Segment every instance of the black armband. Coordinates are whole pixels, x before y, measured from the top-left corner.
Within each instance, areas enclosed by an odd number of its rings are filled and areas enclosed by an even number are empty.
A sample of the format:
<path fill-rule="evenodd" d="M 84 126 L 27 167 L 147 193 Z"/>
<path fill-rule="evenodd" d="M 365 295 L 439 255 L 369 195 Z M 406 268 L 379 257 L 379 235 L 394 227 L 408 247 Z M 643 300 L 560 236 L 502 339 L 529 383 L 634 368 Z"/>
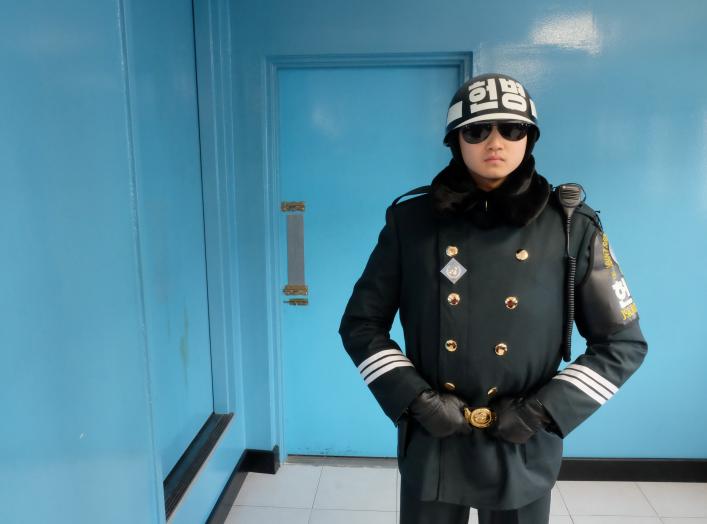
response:
<path fill-rule="evenodd" d="M 578 326 L 585 336 L 594 338 L 611 335 L 639 318 L 637 308 L 626 283 L 625 278 L 617 262 L 606 235 L 600 229 L 594 233 L 591 243 L 591 250 L 589 266 L 585 277 L 578 290 L 580 296 L 579 305 L 583 309 L 582 321 Z"/>

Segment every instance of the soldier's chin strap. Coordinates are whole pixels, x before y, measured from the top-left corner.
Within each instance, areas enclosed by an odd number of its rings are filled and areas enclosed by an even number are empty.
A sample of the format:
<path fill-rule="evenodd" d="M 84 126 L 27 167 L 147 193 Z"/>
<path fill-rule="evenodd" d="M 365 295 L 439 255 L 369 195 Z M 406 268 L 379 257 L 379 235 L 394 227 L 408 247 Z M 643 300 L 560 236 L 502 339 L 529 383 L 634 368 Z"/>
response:
<path fill-rule="evenodd" d="M 566 218 L 565 226 L 566 240 L 565 245 L 568 264 L 566 288 L 566 296 L 567 312 L 564 336 L 563 361 L 568 362 L 571 360 L 571 341 L 575 307 L 574 300 L 574 292 L 577 259 L 570 254 L 570 236 L 571 218 L 576 208 L 583 202 L 586 197 L 584 190 L 581 185 L 574 183 L 560 185 L 557 189 L 557 193 L 558 199 L 563 208 Z"/>

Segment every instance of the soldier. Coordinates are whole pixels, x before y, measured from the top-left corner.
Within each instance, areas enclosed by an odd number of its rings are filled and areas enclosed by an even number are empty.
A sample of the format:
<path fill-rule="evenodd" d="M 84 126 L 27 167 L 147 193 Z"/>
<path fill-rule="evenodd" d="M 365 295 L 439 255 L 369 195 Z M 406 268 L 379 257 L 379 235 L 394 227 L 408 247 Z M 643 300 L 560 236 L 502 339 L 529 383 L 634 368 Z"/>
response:
<path fill-rule="evenodd" d="M 401 475 L 400 524 L 466 524 L 471 507 L 478 508 L 479 524 L 500 523 L 546 524 L 549 518 L 550 494 L 561 465 L 563 438 L 615 394 L 642 362 L 648 348 L 639 326 L 637 309 L 596 212 L 583 202 L 581 186 L 569 183 L 554 189 L 536 170 L 532 150 L 540 134 L 535 105 L 521 83 L 502 73 L 474 77 L 459 88 L 449 107 L 444 143 L 452 150 L 452 160 L 430 183 L 396 198 L 386 211 L 384 228 L 347 305 L 339 330 L 345 348 L 381 407 L 398 429 L 397 459 Z M 572 319 L 587 342 L 586 351 L 558 373 L 560 360 L 570 361 Z M 404 333 L 406 353 L 388 334 L 398 308 Z"/>

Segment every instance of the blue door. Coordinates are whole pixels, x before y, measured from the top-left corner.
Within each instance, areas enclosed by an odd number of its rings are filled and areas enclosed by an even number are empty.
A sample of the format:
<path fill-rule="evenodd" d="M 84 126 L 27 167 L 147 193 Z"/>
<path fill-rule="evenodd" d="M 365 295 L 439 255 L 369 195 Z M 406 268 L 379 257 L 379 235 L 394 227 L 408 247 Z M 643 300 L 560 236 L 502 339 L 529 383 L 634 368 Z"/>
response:
<path fill-rule="evenodd" d="M 277 113 L 280 198 L 284 201 L 304 201 L 304 278 L 308 289 L 308 305 L 291 305 L 282 300 L 282 333 L 284 405 L 284 441 L 287 454 L 358 456 L 394 456 L 395 428 L 382 412 L 341 344 L 338 328 L 345 305 L 384 224 L 385 209 L 397 195 L 428 182 L 451 158 L 442 143 L 448 100 L 465 77 L 468 61 L 453 63 L 440 57 L 418 62 L 396 62 L 395 58 L 377 62 L 309 64 L 277 68 Z M 402 332 L 397 316 L 390 336 L 403 346 Z M 284 216 L 281 222 L 281 261 L 287 258 Z M 283 285 L 289 280 L 284 262 L 281 277 Z"/>

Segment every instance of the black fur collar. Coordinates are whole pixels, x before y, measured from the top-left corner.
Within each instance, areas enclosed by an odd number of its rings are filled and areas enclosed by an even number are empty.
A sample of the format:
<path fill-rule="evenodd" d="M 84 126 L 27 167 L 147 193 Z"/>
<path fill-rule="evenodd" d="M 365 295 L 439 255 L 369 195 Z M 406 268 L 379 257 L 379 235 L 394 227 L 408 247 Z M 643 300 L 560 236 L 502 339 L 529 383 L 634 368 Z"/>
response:
<path fill-rule="evenodd" d="M 469 174 L 465 166 L 453 158 L 448 165 L 432 180 L 430 192 L 435 210 L 442 215 L 461 215 L 469 217 L 476 225 L 486 228 L 502 225 L 524 226 L 536 218 L 546 206 L 552 188 L 545 178 L 535 171 L 535 163 L 533 155 L 528 155 L 523 161 L 504 181 L 498 188 L 487 192 L 479 189 Z"/>

